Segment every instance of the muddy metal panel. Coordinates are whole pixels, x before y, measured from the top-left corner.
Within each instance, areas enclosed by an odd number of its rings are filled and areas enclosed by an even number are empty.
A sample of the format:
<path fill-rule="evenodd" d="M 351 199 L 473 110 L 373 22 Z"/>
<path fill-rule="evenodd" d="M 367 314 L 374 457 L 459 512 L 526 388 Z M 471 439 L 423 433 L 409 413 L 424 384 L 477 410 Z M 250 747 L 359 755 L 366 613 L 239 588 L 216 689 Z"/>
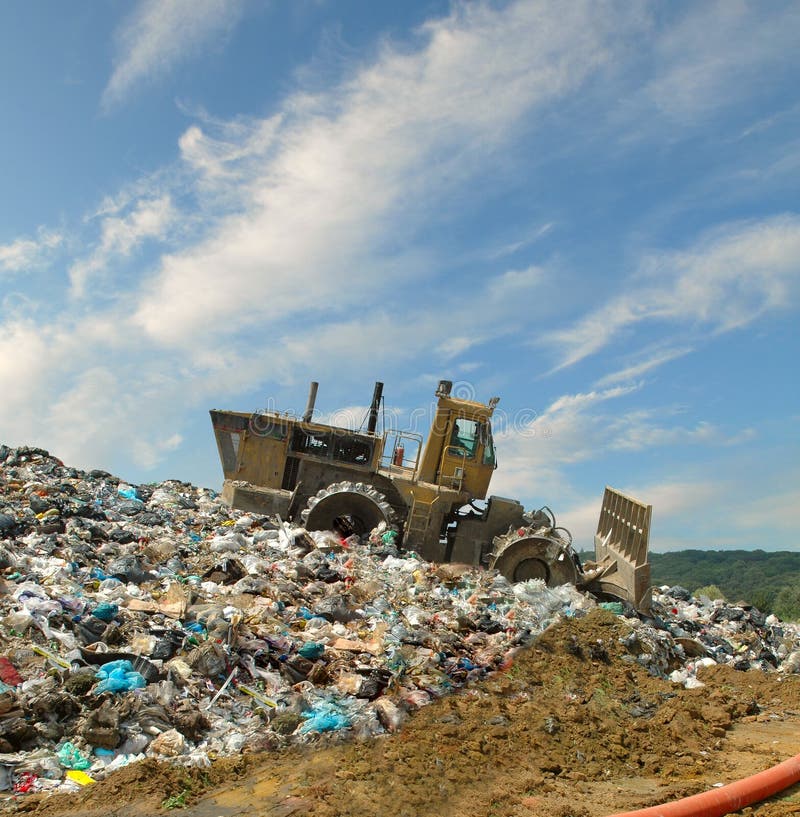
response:
<path fill-rule="evenodd" d="M 271 417 L 267 423 L 260 415 L 214 410 L 211 415 L 225 478 L 248 482 L 261 487 L 279 488 L 284 466 L 289 425 L 285 419 Z"/>
<path fill-rule="evenodd" d="M 650 608 L 651 576 L 648 552 L 652 507 L 607 486 L 605 490 L 596 534 L 594 538 L 597 563 L 604 569 L 597 582 L 602 590 L 630 601 L 640 610 L 646 611 Z"/>
<path fill-rule="evenodd" d="M 284 520 L 288 517 L 293 496 L 291 491 L 259 487 L 247 482 L 227 480 L 223 484 L 222 499 L 233 507 L 243 511 L 267 515 L 279 514 Z"/>
<path fill-rule="evenodd" d="M 348 473 L 346 478 L 353 478 L 351 471 L 357 470 L 367 475 L 377 470 L 383 451 L 383 437 L 356 432 L 317 423 L 304 423 L 295 419 L 271 413 L 247 413 L 212 410 L 211 417 L 225 478 L 248 482 L 255 486 L 291 490 L 301 478 L 299 461 L 317 461 L 327 466 L 332 473 L 342 466 Z M 287 464 L 292 466 L 287 473 Z"/>
<path fill-rule="evenodd" d="M 319 491 L 334 483 L 345 481 L 358 482 L 377 485 L 376 481 L 368 468 L 341 464 L 335 464 L 328 461 L 321 462 L 306 458 L 300 460 L 297 475 L 297 482 L 293 489 L 297 490 L 296 508 L 301 509 L 305 507 L 308 499 Z"/>
<path fill-rule="evenodd" d="M 211 410 L 210 414 L 214 431 L 223 472 L 226 479 L 236 478 L 238 451 L 242 435 L 246 432 L 249 420 L 249 415 L 234 412 Z"/>
<path fill-rule="evenodd" d="M 483 514 L 479 516 L 469 517 L 459 519 L 455 533 L 452 537 L 451 551 L 446 560 L 476 565 L 481 563 L 482 556 L 490 551 L 495 537 L 508 531 L 510 527 L 522 525 L 524 508 L 518 501 L 493 496 L 489 498 L 487 506 Z"/>

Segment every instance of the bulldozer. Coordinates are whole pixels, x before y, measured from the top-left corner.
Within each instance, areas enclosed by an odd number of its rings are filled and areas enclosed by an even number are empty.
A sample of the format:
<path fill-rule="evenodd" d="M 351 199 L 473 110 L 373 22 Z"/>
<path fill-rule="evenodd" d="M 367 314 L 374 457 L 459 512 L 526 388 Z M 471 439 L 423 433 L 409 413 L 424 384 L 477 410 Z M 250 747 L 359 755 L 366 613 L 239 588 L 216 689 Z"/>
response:
<path fill-rule="evenodd" d="M 318 385 L 312 382 L 305 412 L 301 417 L 274 411 L 242 412 L 212 409 L 210 413 L 224 476 L 222 499 L 235 508 L 298 522 L 308 530 L 333 530 L 343 537 L 363 536 L 379 526 L 397 530 L 402 547 L 432 562 L 456 562 L 496 569 L 512 582 L 540 579 L 552 586 L 570 583 L 601 596 L 625 600 L 642 613 L 649 612 L 651 597 L 648 545 L 652 507 L 606 486 L 594 541 L 595 559 L 581 563 L 569 532 L 558 524 L 548 506 L 528 513 L 518 500 L 486 495 L 497 464 L 491 421 L 500 398 L 493 397 L 486 404 L 452 395 L 452 381 L 441 380 L 437 387 L 429 432 L 425 438 L 415 431 L 377 430 L 384 384 L 376 383 L 363 431 L 313 421 Z"/>

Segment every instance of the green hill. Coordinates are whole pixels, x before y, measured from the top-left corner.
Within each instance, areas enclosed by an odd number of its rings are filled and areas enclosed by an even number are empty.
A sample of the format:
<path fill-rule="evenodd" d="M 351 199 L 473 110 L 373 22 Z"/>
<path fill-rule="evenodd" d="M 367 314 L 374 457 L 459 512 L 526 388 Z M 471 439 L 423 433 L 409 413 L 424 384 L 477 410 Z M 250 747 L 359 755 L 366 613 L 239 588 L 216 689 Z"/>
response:
<path fill-rule="evenodd" d="M 732 550 L 719 551 L 707 550 L 686 550 L 664 553 L 650 553 L 653 585 L 681 585 L 693 593 L 699 588 L 716 585 L 729 602 L 746 601 L 765 613 L 774 613 L 784 621 L 800 621 L 800 552 L 780 551 L 776 552 Z M 593 554 L 581 553 L 581 557 L 593 558 Z"/>

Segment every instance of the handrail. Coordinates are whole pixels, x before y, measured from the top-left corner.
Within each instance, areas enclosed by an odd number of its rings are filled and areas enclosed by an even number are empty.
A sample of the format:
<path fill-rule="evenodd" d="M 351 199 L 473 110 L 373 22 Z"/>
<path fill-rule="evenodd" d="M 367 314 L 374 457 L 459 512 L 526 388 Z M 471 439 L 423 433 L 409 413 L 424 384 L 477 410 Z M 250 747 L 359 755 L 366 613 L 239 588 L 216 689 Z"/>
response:
<path fill-rule="evenodd" d="M 386 438 L 393 437 L 393 445 L 390 453 L 387 453 L 385 447 L 380 461 L 381 467 L 391 470 L 397 468 L 408 469 L 412 471 L 413 478 L 416 478 L 423 446 L 423 436 L 417 432 L 407 431 L 390 431 L 386 433 Z M 402 440 L 408 440 L 417 444 L 416 452 L 412 466 L 406 466 L 405 464 L 398 466 L 394 461 L 396 452 Z"/>
<path fill-rule="evenodd" d="M 461 491 L 463 488 L 463 482 L 466 470 L 467 450 L 463 448 L 446 444 L 443 447 L 438 470 L 440 485 L 443 478 L 447 477 L 451 479 L 452 483 L 451 487 L 456 490 Z M 455 469 L 452 475 L 444 473 L 445 456 L 456 458 L 461 457 L 461 472 L 460 476 L 456 476 Z M 456 453 L 447 454 L 449 449 Z M 454 469 L 458 467 L 454 465 Z"/>

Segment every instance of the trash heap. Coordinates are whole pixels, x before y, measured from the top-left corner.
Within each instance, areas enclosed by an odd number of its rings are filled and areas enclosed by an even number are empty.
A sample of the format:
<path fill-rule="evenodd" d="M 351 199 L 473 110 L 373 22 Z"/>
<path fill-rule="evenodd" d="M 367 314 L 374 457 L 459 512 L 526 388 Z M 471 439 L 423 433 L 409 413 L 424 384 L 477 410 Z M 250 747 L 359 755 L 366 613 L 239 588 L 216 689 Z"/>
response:
<path fill-rule="evenodd" d="M 551 589 L 536 581 L 512 586 L 500 575 L 451 565 L 435 566 L 395 547 L 396 532 L 377 530 L 363 543 L 354 536 L 344 542 L 330 532 L 307 532 L 276 519 L 233 511 L 212 491 L 176 481 L 134 487 L 105 472 L 71 469 L 41 449 L 0 447 L 0 629 L 4 644 L 0 667 L 0 764 L 6 764 L 5 788 L 68 790 L 146 756 L 205 766 L 214 758 L 294 744 L 397 731 L 407 713 L 509 662 L 514 649 L 528 643 L 561 613 L 575 614 L 595 604 L 571 587 Z"/>
<path fill-rule="evenodd" d="M 509 667 L 514 655 L 560 615 L 583 615 L 596 601 L 572 587 L 548 588 L 539 580 L 512 585 L 497 573 L 453 565 L 433 565 L 397 548 L 395 530 L 374 530 L 366 541 L 304 530 L 278 520 L 232 510 L 212 491 L 176 481 L 134 487 L 105 472 L 71 469 L 41 449 L 0 447 L 0 634 L 0 791 L 73 790 L 145 756 L 201 767 L 220 757 L 302 743 L 370 737 L 398 730 L 408 713 L 492 671 Z M 745 607 L 694 599 L 682 588 L 665 589 L 655 597 L 654 617 L 643 621 L 621 603 L 606 604 L 630 626 L 627 659 L 686 686 L 699 685 L 694 672 L 703 661 L 725 662 L 741 668 L 800 670 L 799 630 Z"/>
<path fill-rule="evenodd" d="M 745 603 L 731 604 L 722 599 L 694 598 L 685 587 L 657 588 L 653 595 L 653 611 L 657 616 L 654 626 L 639 622 L 630 640 L 645 645 L 642 662 L 649 666 L 654 674 L 666 676 L 688 688 L 704 686 L 696 677 L 697 669 L 715 664 L 726 664 L 737 670 L 779 671 L 785 673 L 800 673 L 800 626 L 780 621 L 775 615 L 763 615 L 757 608 Z M 647 658 L 653 656 L 649 664 Z"/>

